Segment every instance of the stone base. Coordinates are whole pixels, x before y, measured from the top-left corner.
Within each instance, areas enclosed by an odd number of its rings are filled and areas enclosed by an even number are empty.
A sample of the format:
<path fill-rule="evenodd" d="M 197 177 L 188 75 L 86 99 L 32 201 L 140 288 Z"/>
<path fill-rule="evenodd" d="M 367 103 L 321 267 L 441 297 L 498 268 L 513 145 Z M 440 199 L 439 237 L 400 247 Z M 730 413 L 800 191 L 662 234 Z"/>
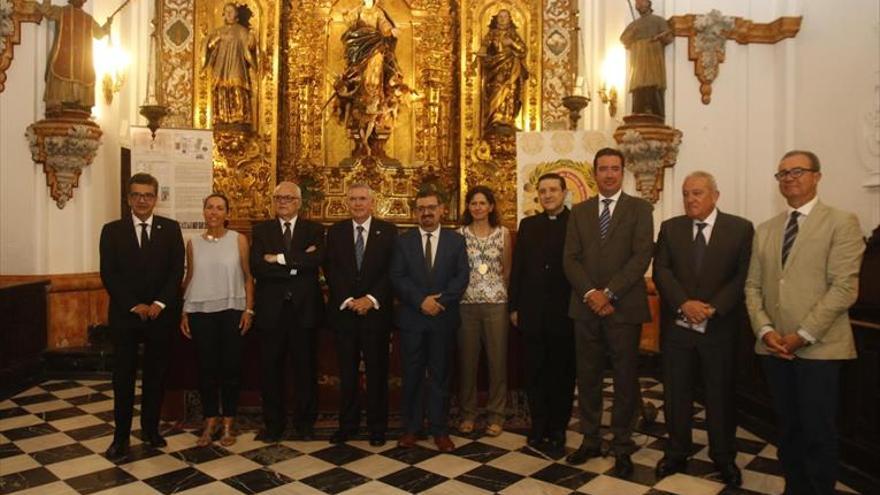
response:
<path fill-rule="evenodd" d="M 649 114 L 634 114 L 624 117 L 624 124 L 616 129 L 614 137 L 626 159 L 626 167 L 635 175 L 637 188 L 643 198 L 656 203 L 663 188 L 664 169 L 675 165 L 682 135 L 681 131 L 666 125 L 661 117 Z"/>

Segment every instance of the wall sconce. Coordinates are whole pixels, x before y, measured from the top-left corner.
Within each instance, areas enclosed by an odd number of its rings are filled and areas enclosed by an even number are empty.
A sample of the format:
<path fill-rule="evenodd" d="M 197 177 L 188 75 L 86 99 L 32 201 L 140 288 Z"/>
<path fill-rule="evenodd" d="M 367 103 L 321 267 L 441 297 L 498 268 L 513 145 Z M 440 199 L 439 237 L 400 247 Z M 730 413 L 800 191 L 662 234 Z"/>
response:
<path fill-rule="evenodd" d="M 101 81 L 101 86 L 105 101 L 109 105 L 112 103 L 113 95 L 119 92 L 126 79 L 128 67 L 130 63 L 130 57 L 121 47 L 112 43 L 112 39 L 109 36 L 104 39 L 93 41 L 93 49 L 95 69 L 96 73 Z"/>
<path fill-rule="evenodd" d="M 625 63 L 626 53 L 622 45 L 617 45 L 609 49 L 603 62 L 601 70 L 602 76 L 602 82 L 598 91 L 598 94 L 602 103 L 608 105 L 609 115 L 614 118 L 617 114 L 618 102 L 618 93 L 624 86 L 624 79 L 626 74 Z"/>

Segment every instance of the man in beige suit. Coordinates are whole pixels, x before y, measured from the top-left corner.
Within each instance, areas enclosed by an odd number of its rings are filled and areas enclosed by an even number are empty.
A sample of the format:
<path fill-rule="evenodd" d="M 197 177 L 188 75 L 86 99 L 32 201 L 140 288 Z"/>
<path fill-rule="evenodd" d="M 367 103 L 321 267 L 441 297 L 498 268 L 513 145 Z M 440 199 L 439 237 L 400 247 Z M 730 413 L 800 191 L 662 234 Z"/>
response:
<path fill-rule="evenodd" d="M 786 479 L 785 494 L 833 494 L 837 475 L 836 411 L 838 402 L 839 372 L 842 360 L 857 358 L 847 310 L 857 299 L 859 270 L 865 245 L 856 215 L 827 206 L 817 199 L 817 187 L 821 177 L 819 159 L 812 152 L 795 150 L 784 154 L 775 176 L 788 205 L 787 211 L 761 224 L 756 230 L 745 292 L 752 327 L 757 336 L 756 351 L 759 355 L 770 387 L 780 428 L 778 451 Z"/>

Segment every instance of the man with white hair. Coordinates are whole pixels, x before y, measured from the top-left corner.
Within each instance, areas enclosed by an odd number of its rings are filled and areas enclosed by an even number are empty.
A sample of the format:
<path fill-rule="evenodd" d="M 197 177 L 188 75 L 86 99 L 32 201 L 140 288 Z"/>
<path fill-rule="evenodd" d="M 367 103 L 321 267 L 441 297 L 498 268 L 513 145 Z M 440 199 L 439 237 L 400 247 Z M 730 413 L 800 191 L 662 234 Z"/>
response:
<path fill-rule="evenodd" d="M 297 439 L 311 440 L 314 434 L 313 427 L 317 414 L 316 348 L 317 330 L 323 311 L 323 298 L 318 280 L 318 276 L 324 250 L 324 230 L 322 225 L 297 217 L 303 200 L 301 190 L 295 183 L 286 181 L 277 184 L 273 199 L 277 218 L 254 225 L 250 264 L 256 283 L 255 306 L 255 323 L 259 331 L 261 345 L 263 410 L 265 429 L 258 437 L 269 444 L 282 440 L 286 423 L 284 390 L 285 358 L 289 352 L 294 370 L 293 382 L 295 394 L 293 417 Z"/>
<path fill-rule="evenodd" d="M 692 430 L 694 377 L 701 375 L 703 380 L 709 441 L 709 456 L 714 462 L 724 484 L 739 486 L 743 477 L 736 464 L 734 387 L 737 334 L 745 322 L 744 285 L 748 271 L 754 228 L 748 220 L 718 211 L 716 204 L 720 195 L 713 175 L 698 170 L 686 176 L 682 188 L 685 214 L 664 221 L 661 226 L 654 259 L 653 278 L 664 305 L 661 336 L 664 390 L 664 413 L 669 436 L 665 454 L 656 467 L 657 478 L 685 471 L 687 459 L 692 453 Z"/>

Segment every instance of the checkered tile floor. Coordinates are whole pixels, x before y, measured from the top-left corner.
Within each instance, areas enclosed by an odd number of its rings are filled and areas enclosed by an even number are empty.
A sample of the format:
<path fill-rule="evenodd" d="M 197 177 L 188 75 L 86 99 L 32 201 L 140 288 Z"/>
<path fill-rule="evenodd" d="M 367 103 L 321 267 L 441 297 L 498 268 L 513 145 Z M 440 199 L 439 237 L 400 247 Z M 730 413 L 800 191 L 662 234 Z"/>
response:
<path fill-rule="evenodd" d="M 195 447 L 198 432 L 181 430 L 165 424 L 168 446 L 158 451 L 144 446 L 133 432 L 130 456 L 114 463 L 102 456 L 112 436 L 112 386 L 108 381 L 82 380 L 74 381 L 48 381 L 0 403 L 0 494 L 186 494 L 369 494 L 373 495 L 413 493 L 468 495 L 490 493 L 513 494 L 570 494 L 657 495 L 669 493 L 685 495 L 780 493 L 784 485 L 774 446 L 742 429 L 738 430 L 739 464 L 743 471 L 743 489 L 729 490 L 719 483 L 707 453 L 702 408 L 697 408 L 694 438 L 699 447 L 686 472 L 656 482 L 653 468 L 663 454 L 662 411 L 649 433 L 636 435 L 641 448 L 633 457 L 636 472 L 630 481 L 611 476 L 613 458 L 596 458 L 576 468 L 527 448 L 524 435 L 509 431 L 496 438 L 452 436 L 457 449 L 449 455 L 437 452 L 430 441 L 421 442 L 421 449 L 400 449 L 391 441 L 384 447 L 371 447 L 365 440 L 332 447 L 327 441 L 300 442 L 288 441 L 270 446 L 254 440 L 254 431 L 243 432 L 233 447 Z M 644 378 L 642 384 L 645 400 L 662 407 L 662 384 Z M 580 434 L 570 430 L 567 441 L 569 451 L 580 444 Z M 840 493 L 854 493 L 845 486 L 839 485 Z M 609 383 L 606 397 L 614 395 Z"/>

